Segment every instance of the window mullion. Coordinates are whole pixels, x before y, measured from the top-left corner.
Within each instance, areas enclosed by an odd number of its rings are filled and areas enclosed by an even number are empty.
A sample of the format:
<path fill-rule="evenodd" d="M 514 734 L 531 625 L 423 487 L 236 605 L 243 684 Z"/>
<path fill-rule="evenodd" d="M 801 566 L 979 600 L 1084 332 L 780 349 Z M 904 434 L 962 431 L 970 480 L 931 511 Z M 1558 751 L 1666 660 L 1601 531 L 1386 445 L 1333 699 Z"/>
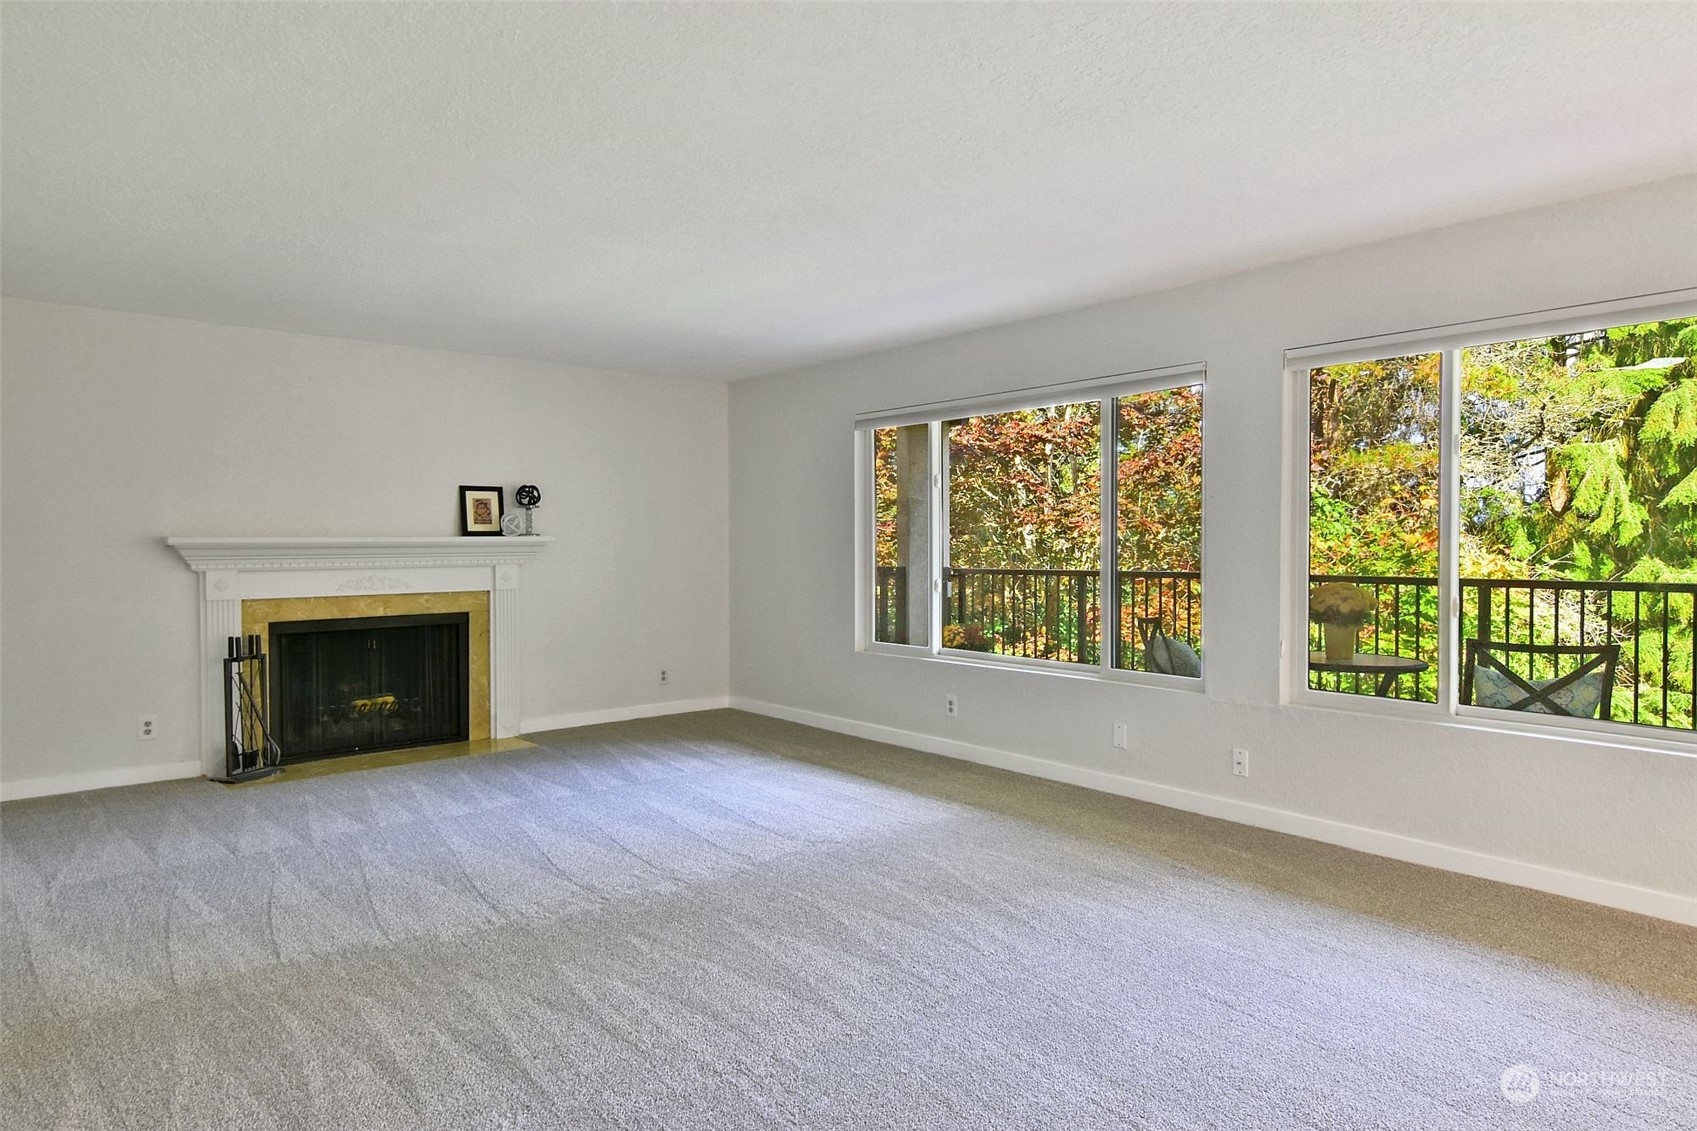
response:
<path fill-rule="evenodd" d="M 1282 524 L 1287 540 L 1284 560 L 1282 637 L 1280 643 L 1281 675 L 1280 700 L 1287 703 L 1310 690 L 1308 596 L 1310 591 L 1311 561 L 1310 510 L 1313 484 L 1312 475 L 1311 377 L 1309 368 L 1286 367 L 1287 390 L 1284 404 L 1286 477 Z"/>
<path fill-rule="evenodd" d="M 1447 349 L 1442 354 L 1440 378 L 1439 543 L 1439 592 L 1437 697 L 1440 705 L 1451 714 L 1455 712 L 1458 698 L 1459 644 L 1461 609 L 1459 580 L 1460 394 L 1462 375 L 1462 349 Z"/>
<path fill-rule="evenodd" d="M 1099 459 L 1100 463 L 1100 538 L 1098 614 L 1099 666 L 1107 672 L 1118 667 L 1121 624 L 1120 598 L 1117 571 L 1117 539 L 1118 399 L 1110 397 L 1100 401 Z"/>
<path fill-rule="evenodd" d="M 855 454 L 857 509 L 856 574 L 859 579 L 856 617 L 856 649 L 862 649 L 876 640 L 878 573 L 876 549 L 878 494 L 876 486 L 876 462 L 873 430 L 867 429 L 855 432 Z"/>
<path fill-rule="evenodd" d="M 929 590 L 929 652 L 939 654 L 942 648 L 943 604 L 947 597 L 946 590 L 949 521 L 947 512 L 948 502 L 948 472 L 944 422 L 933 421 L 928 424 L 929 463 L 931 471 L 930 489 L 931 540 Z"/>

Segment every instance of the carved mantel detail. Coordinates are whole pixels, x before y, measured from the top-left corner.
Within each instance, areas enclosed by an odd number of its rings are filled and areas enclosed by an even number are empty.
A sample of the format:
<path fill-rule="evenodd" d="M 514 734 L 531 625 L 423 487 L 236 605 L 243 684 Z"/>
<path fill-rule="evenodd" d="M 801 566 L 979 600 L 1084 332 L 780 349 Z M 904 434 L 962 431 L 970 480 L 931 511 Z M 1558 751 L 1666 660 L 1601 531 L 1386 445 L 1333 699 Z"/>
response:
<path fill-rule="evenodd" d="M 361 577 L 344 580 L 336 586 L 338 592 L 389 592 L 411 588 L 405 579 L 391 575 L 370 574 Z"/>

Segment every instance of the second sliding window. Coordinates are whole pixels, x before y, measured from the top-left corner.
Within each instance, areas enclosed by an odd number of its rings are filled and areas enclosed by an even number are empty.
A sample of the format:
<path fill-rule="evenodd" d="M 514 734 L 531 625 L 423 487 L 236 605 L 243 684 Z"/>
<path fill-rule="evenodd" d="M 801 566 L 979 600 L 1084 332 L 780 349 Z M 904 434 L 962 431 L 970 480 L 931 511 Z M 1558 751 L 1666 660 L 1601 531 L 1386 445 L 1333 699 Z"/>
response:
<path fill-rule="evenodd" d="M 971 654 L 1021 665 L 1061 665 L 1199 679 L 1202 669 L 1202 372 L 1193 368 L 1148 379 L 1089 387 L 996 398 L 980 411 L 970 402 L 930 418 L 861 427 L 870 451 L 872 562 L 869 639 L 877 645 Z"/>

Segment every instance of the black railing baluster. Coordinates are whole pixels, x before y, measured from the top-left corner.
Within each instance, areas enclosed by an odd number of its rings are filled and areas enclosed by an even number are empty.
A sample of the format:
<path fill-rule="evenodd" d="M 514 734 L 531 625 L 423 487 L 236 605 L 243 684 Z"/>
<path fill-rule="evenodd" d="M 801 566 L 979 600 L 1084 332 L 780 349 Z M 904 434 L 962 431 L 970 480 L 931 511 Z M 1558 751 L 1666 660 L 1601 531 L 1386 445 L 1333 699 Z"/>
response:
<path fill-rule="evenodd" d="M 907 603 L 907 586 L 906 567 L 898 566 L 894 568 L 887 596 L 891 600 L 894 613 L 894 637 L 897 642 L 905 644 L 910 642 Z"/>
<path fill-rule="evenodd" d="M 877 572 L 877 579 L 875 603 L 875 639 L 887 641 L 889 632 L 889 618 L 888 599 L 891 582 L 890 575 L 881 567 Z"/>
<path fill-rule="evenodd" d="M 1131 577 L 1116 570 L 1115 583 L 1118 593 L 1118 614 L 1115 632 L 1120 642 L 1115 664 L 1123 668 L 1135 667 L 1140 662 L 1134 632 L 1127 633 L 1127 613 L 1134 611 Z"/>
<path fill-rule="evenodd" d="M 1383 619 L 1382 586 L 1375 581 L 1372 585 L 1372 600 L 1374 611 L 1372 631 L 1373 635 L 1373 651 L 1377 652 L 1381 651 L 1381 626 Z M 1359 674 L 1357 672 L 1356 685 L 1359 686 Z"/>
<path fill-rule="evenodd" d="M 886 616 L 889 579 L 883 567 L 879 567 L 875 573 L 875 625 L 874 640 L 888 640 L 888 628 Z"/>
<path fill-rule="evenodd" d="M 1537 639 L 1536 632 L 1537 587 L 1528 585 L 1524 590 L 1526 597 L 1526 632 L 1525 643 L 1531 644 Z M 1534 668 L 1530 671 L 1533 678 L 1540 678 Z"/>
<path fill-rule="evenodd" d="M 1664 726 L 1669 716 L 1669 694 L 1670 684 L 1669 661 L 1670 657 L 1668 633 L 1668 604 L 1665 594 L 1661 602 L 1661 716 Z"/>
<path fill-rule="evenodd" d="M 1019 651 L 1015 654 L 1029 657 L 1032 644 L 1029 628 L 1033 611 L 1030 593 L 1029 577 L 1021 575 L 1017 581 L 1017 603 L 1020 609 Z"/>
<path fill-rule="evenodd" d="M 995 614 L 998 638 L 1006 644 L 1011 644 L 1015 625 L 1017 621 L 1013 603 L 1015 594 L 1011 591 L 1012 579 L 1005 578 L 998 581 L 992 590 L 995 594 Z"/>
<path fill-rule="evenodd" d="M 1634 663 L 1633 668 L 1633 722 L 1640 722 L 1640 705 L 1642 682 L 1641 644 L 1642 638 L 1641 593 L 1634 591 L 1633 596 L 1634 609 L 1632 623 Z"/>
<path fill-rule="evenodd" d="M 1401 655 L 1402 609 L 1402 582 L 1396 582 L 1392 584 L 1393 600 L 1393 606 L 1396 610 L 1396 615 L 1392 627 L 1392 644 L 1393 654 Z"/>
<path fill-rule="evenodd" d="M 1033 579 L 1033 593 L 1031 597 L 1030 623 L 1035 630 L 1031 636 L 1031 650 L 1029 654 L 1033 657 L 1040 657 L 1045 641 L 1045 630 L 1046 596 L 1048 579 L 1040 575 Z"/>
<path fill-rule="evenodd" d="M 1029 655 L 1034 658 L 1039 658 L 1046 642 L 1044 638 L 1046 626 L 1045 621 L 1048 580 L 1045 576 L 1040 575 L 1033 579 L 1030 622 L 1037 631 L 1031 634 Z"/>

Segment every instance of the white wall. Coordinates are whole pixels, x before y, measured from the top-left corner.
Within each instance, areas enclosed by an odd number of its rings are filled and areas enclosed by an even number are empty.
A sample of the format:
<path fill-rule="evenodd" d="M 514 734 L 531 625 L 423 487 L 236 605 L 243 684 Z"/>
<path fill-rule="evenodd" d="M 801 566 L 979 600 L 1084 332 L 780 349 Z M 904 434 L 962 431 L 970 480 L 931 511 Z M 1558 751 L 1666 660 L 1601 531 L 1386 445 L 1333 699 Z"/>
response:
<path fill-rule="evenodd" d="M 1697 285 L 1697 178 L 1685 178 L 1332 254 L 1121 302 L 736 384 L 731 392 L 732 700 L 798 717 L 1380 851 L 1688 919 L 1697 910 L 1697 758 L 1615 745 L 1511 735 L 1451 723 L 1399 721 L 1279 702 L 1282 352 L 1285 348 Z M 853 415 L 857 412 L 1200 360 L 1208 364 L 1205 470 L 1207 693 L 1203 694 L 854 652 Z M 1252 777 L 1231 776 L 1230 746 L 1253 750 Z M 1111 750 L 1111 724 L 1130 722 L 1134 753 Z M 961 718 L 943 718 L 944 694 L 960 695 Z"/>
<path fill-rule="evenodd" d="M 160 539 L 168 535 L 457 535 L 457 485 L 538 483 L 545 494 L 536 525 L 557 541 L 523 570 L 522 715 L 528 729 L 568 716 L 677 700 L 721 699 L 727 693 L 727 393 L 724 385 L 257 330 L 8 299 L 0 307 L 0 702 L 0 783 L 14 795 L 45 778 L 68 787 L 138 780 L 198 761 L 198 579 Z M 160 737 L 139 743 L 134 730 L 144 711 L 160 715 Z"/>

